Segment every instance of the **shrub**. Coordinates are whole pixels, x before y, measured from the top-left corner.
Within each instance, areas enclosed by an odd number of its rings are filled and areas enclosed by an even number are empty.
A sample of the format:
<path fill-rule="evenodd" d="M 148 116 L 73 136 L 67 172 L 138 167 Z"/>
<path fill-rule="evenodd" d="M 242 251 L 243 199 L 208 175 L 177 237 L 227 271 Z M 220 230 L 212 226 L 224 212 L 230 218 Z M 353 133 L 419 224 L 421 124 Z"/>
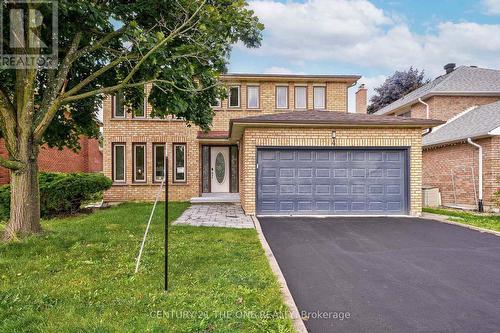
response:
<path fill-rule="evenodd" d="M 67 173 L 41 173 L 39 178 L 40 190 L 40 199 L 41 213 L 42 217 L 48 217 L 60 214 L 74 213 L 80 209 L 82 203 L 93 199 L 102 194 L 102 192 L 110 188 L 112 183 L 110 179 L 101 174 Z M 10 197 L 10 186 L 7 185 L 0 188 L 0 220 L 7 220 L 9 215 Z"/>

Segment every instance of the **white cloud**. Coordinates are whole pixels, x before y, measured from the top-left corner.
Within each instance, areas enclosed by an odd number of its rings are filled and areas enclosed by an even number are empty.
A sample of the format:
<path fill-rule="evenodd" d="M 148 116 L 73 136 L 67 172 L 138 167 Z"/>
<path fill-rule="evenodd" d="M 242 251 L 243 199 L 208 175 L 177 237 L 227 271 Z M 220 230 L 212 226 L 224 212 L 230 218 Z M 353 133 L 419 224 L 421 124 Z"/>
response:
<path fill-rule="evenodd" d="M 500 0 L 483 0 L 483 6 L 485 7 L 486 11 L 487 14 L 492 15 L 500 15 Z"/>
<path fill-rule="evenodd" d="M 315 61 L 327 61 L 348 63 L 368 68 L 375 68 L 383 72 L 391 72 L 397 69 L 407 68 L 412 65 L 426 70 L 428 74 L 434 76 L 442 73 L 442 66 L 450 61 L 460 64 L 490 67 L 500 67 L 500 24 L 489 25 L 466 22 L 441 22 L 430 33 L 420 34 L 412 32 L 404 20 L 383 11 L 367 0 L 311 0 L 301 3 L 291 1 L 284 3 L 267 0 L 250 0 L 250 6 L 266 27 L 262 48 L 248 51 L 255 55 L 278 56 L 287 62 L 297 64 Z M 493 10 L 500 0 L 485 0 Z"/>

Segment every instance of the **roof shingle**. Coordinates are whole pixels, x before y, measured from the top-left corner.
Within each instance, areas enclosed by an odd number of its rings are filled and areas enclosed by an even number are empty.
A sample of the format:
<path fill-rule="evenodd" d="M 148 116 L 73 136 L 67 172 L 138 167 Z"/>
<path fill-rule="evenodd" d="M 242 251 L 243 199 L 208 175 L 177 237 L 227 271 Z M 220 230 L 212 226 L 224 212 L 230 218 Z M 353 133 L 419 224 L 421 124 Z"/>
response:
<path fill-rule="evenodd" d="M 296 111 L 292 112 L 284 113 L 267 114 L 242 118 L 232 119 L 230 124 L 237 123 L 272 123 L 295 124 L 330 124 L 334 125 L 363 126 L 403 126 L 427 128 L 443 124 L 442 121 L 431 119 L 422 119 L 401 117 L 377 115 L 349 113 L 330 111 Z"/>
<path fill-rule="evenodd" d="M 419 98 L 423 98 L 433 94 L 457 93 L 484 94 L 498 94 L 500 97 L 500 70 L 489 69 L 466 66 L 461 66 L 450 73 L 439 77 L 425 85 L 413 91 L 401 98 L 374 113 L 382 115 L 402 107 L 416 103 Z"/>
<path fill-rule="evenodd" d="M 488 136 L 491 131 L 499 127 L 500 127 L 500 101 L 497 102 L 481 106 L 464 113 L 460 116 L 450 121 L 444 125 L 436 129 L 432 132 L 424 136 L 423 141 L 423 146 L 432 146 L 460 141 L 470 138 L 474 138 Z"/>

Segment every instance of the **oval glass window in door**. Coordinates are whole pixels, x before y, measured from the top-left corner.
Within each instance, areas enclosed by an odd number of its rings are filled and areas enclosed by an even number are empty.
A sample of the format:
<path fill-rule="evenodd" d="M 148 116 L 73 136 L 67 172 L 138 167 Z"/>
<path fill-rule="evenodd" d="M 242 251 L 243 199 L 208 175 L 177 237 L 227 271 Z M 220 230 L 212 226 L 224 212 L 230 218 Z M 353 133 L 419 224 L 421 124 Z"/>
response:
<path fill-rule="evenodd" d="M 223 184 L 225 177 L 225 160 L 224 155 L 220 152 L 219 152 L 216 157 L 215 166 L 215 173 L 216 179 L 219 184 Z"/>

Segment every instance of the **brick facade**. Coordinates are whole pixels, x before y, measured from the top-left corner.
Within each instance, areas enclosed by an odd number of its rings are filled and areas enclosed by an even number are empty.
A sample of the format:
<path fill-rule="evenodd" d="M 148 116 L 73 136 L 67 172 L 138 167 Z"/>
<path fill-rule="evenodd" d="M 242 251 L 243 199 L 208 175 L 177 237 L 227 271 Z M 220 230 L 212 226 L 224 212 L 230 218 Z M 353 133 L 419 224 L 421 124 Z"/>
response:
<path fill-rule="evenodd" d="M 241 154 L 245 157 L 242 163 L 240 191 L 242 206 L 247 214 L 255 214 L 255 176 L 256 146 L 291 146 L 302 147 L 306 146 L 319 147 L 410 147 L 410 214 L 416 216 L 421 215 L 421 187 L 422 183 L 421 176 L 422 159 L 421 140 L 421 130 L 413 128 L 401 129 L 337 128 L 281 128 L 277 129 L 265 128 L 247 128 L 244 133 Z M 331 138 L 332 129 L 336 129 L 336 139 L 334 144 Z"/>
<path fill-rule="evenodd" d="M 129 112 L 124 119 L 112 118 L 111 109 L 112 98 L 108 97 L 104 103 L 104 174 L 112 178 L 112 148 L 114 143 L 125 143 L 125 182 L 120 184 L 116 183 L 105 194 L 105 201 L 153 201 L 159 188 L 159 184 L 152 181 L 153 169 L 152 160 L 154 143 L 166 143 L 169 160 L 168 170 L 169 174 L 169 197 L 175 201 L 183 201 L 201 195 L 201 146 L 210 142 L 197 140 L 197 134 L 199 130 L 196 126 L 188 127 L 183 121 L 168 119 L 136 119 Z M 241 100 L 241 108 L 229 108 L 227 100 L 221 102 L 221 108 L 216 108 L 212 127 L 212 131 L 229 131 L 229 119 L 280 112 L 290 112 L 294 110 L 294 85 L 307 86 L 307 110 L 313 110 L 313 87 L 317 85 L 326 86 L 326 110 L 337 112 L 347 112 L 347 89 L 353 82 L 320 82 L 266 81 L 238 80 L 233 77 L 225 82 L 226 86 L 236 85 L 240 86 Z M 251 214 L 255 213 L 255 145 L 322 146 L 332 146 L 331 128 L 313 128 L 275 129 L 253 128 L 246 129 L 239 143 L 239 188 L 242 205 L 246 213 Z M 418 215 L 421 210 L 421 129 L 384 129 L 352 128 L 350 129 L 337 129 L 337 146 L 388 146 L 411 147 L 411 214 Z M 185 143 L 187 152 L 187 179 L 185 183 L 172 183 L 172 143 Z M 132 179 L 133 143 L 146 143 L 146 183 L 134 183 Z M 289 86 L 288 101 L 289 109 L 276 109 L 275 93 L 277 85 L 285 85 Z M 247 85 L 260 85 L 260 100 L 258 109 L 247 109 Z M 151 111 L 151 106 L 147 105 L 147 116 Z"/>
<path fill-rule="evenodd" d="M 76 153 L 66 147 L 61 150 L 54 148 L 50 148 L 46 146 L 41 147 L 38 159 L 39 167 L 40 171 L 51 172 L 84 172 L 86 173 L 101 172 L 103 167 L 103 155 L 100 149 L 98 140 L 86 137 L 82 137 L 79 141 L 81 147 L 80 151 Z M 8 170 L 0 167 L 0 184 L 8 184 L 10 179 Z M 4 141 L 0 138 L 0 156 L 7 158 L 8 154 L 5 148 Z"/>
<path fill-rule="evenodd" d="M 153 149 L 153 143 L 166 143 L 169 160 L 169 197 L 175 201 L 186 201 L 201 194 L 201 149 L 202 143 L 197 138 L 197 134 L 200 129 L 195 126 L 187 127 L 185 122 L 177 120 L 152 119 L 148 117 L 141 119 L 133 118 L 130 113 L 126 113 L 125 119 L 113 118 L 111 110 L 112 98 L 108 97 L 104 102 L 103 112 L 104 128 L 103 126 L 104 144 L 103 153 L 104 157 L 103 170 L 105 175 L 112 178 L 112 149 L 113 143 L 125 143 L 126 157 L 126 180 L 124 184 L 115 184 L 105 194 L 105 201 L 151 201 L 155 198 L 159 184 L 152 181 L 153 167 L 152 163 Z M 277 82 L 250 80 L 238 80 L 231 78 L 224 83 L 228 86 L 236 85 L 240 87 L 241 100 L 239 108 L 229 108 L 227 100 L 223 100 L 220 108 L 216 108 L 212 126 L 212 131 L 229 131 L 229 119 L 279 112 L 290 112 L 294 110 L 294 85 L 307 86 L 307 110 L 313 110 L 313 86 L 318 85 L 326 87 L 326 107 L 328 111 L 347 112 L 347 90 L 351 83 L 344 82 L 324 82 L 320 81 L 308 82 L 281 81 Z M 172 183 L 172 143 L 186 143 L 187 155 L 187 179 L 185 183 Z M 146 183 L 133 183 L 132 179 L 133 143 L 146 143 Z M 258 85 L 260 88 L 259 109 L 247 109 L 247 89 L 249 85 Z M 277 109 L 275 99 L 277 85 L 281 86 L 285 85 L 289 87 L 288 94 L 288 109 Z M 147 105 L 146 115 L 151 114 L 151 105 Z M 246 157 L 241 156 L 240 149 L 240 161 Z"/>
<path fill-rule="evenodd" d="M 434 186 L 440 189 L 443 205 L 458 205 L 473 208 L 477 207 L 476 200 L 478 188 L 478 149 L 465 142 L 434 148 L 424 149 L 423 154 L 423 169 L 422 173 L 424 186 Z M 493 194 L 500 185 L 498 178 L 500 177 L 500 137 L 492 137 L 474 141 L 483 147 L 483 199 L 486 208 L 491 208 L 493 203 Z"/>

